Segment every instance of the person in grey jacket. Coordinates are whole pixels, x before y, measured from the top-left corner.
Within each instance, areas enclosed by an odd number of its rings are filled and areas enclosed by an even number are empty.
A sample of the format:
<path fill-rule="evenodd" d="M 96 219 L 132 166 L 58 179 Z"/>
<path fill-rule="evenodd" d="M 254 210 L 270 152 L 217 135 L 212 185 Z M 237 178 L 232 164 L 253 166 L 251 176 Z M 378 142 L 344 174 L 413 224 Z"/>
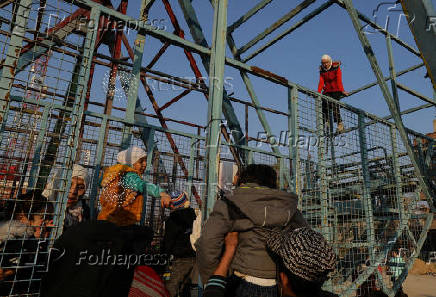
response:
<path fill-rule="evenodd" d="M 295 229 L 309 226 L 297 208 L 297 196 L 277 189 L 277 173 L 271 166 L 259 164 L 252 164 L 243 169 L 240 173 L 236 188 L 231 196 L 218 200 L 204 227 L 202 234 L 197 243 L 197 261 L 202 282 L 206 283 L 219 263 L 224 243 L 224 238 L 228 232 L 239 232 L 239 243 L 231 267 L 234 274 L 239 280 L 236 291 L 236 296 L 277 296 L 276 275 L 276 266 L 266 250 L 267 233 L 271 230 L 279 230 L 285 228 Z"/>

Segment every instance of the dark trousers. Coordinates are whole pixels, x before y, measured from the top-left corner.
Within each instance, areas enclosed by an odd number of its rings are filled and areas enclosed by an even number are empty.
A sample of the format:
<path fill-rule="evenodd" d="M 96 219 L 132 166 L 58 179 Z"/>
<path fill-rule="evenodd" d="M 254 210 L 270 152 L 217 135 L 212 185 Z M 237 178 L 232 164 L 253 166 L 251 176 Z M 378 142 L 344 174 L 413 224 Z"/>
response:
<path fill-rule="evenodd" d="M 265 287 L 266 286 L 261 286 L 254 284 L 251 283 L 244 280 L 240 280 L 239 284 L 236 289 L 236 293 L 235 296 L 238 297 L 275 297 L 279 296 L 278 291 L 278 287 L 277 285 Z"/>
<path fill-rule="evenodd" d="M 197 284 L 198 279 L 198 275 L 196 267 L 196 258 L 192 257 L 187 258 L 177 258 L 172 262 L 171 267 L 171 274 L 169 280 L 165 281 L 165 285 L 171 297 L 179 296 L 182 297 L 190 297 L 190 290 L 192 284 Z"/>
<path fill-rule="evenodd" d="M 342 122 L 341 118 L 339 105 L 332 102 L 328 102 L 325 100 L 323 100 L 322 105 L 322 110 L 324 122 L 330 122 L 330 117 L 331 111 L 333 114 L 333 118 L 334 122 L 338 123 Z M 339 101 L 340 99 L 344 97 L 344 95 L 340 92 L 332 92 L 323 94 Z"/>

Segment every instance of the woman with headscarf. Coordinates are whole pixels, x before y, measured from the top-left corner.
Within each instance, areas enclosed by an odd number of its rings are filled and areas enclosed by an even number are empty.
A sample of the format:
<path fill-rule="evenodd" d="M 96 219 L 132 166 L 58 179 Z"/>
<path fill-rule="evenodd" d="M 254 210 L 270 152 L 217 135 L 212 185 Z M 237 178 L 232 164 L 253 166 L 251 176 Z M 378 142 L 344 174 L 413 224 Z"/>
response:
<path fill-rule="evenodd" d="M 323 55 L 321 59 L 320 72 L 319 82 L 318 87 L 318 92 L 330 97 L 339 101 L 343 97 L 349 95 L 345 91 L 342 82 L 342 75 L 339 61 L 332 61 L 332 58 L 328 55 Z M 330 112 L 334 113 L 333 114 L 333 119 L 337 124 L 337 130 L 339 133 L 343 131 L 344 127 L 342 121 L 339 108 L 339 105 L 322 100 L 322 109 L 324 122 L 329 126 L 330 118 Z"/>
<path fill-rule="evenodd" d="M 145 171 L 147 163 L 147 153 L 139 147 L 134 146 L 126 150 L 120 152 L 117 156 L 117 160 L 118 164 L 108 167 L 104 172 L 101 184 L 102 188 L 100 199 L 101 210 L 98 216 L 99 220 L 107 219 L 108 216 L 115 214 L 121 209 L 129 213 L 130 219 L 140 222 L 143 204 L 143 193 L 157 198 L 161 197 L 161 207 L 169 207 L 172 198 L 160 187 L 151 183 L 144 181 L 141 177 Z"/>
<path fill-rule="evenodd" d="M 64 230 L 76 224 L 90 219 L 90 208 L 85 194 L 89 182 L 88 179 L 88 172 L 83 166 L 76 164 L 73 165 L 71 184 L 68 194 L 67 206 L 65 215 L 64 226 Z M 53 176 L 52 180 L 48 183 L 46 188 L 42 193 L 49 201 L 57 201 L 59 190 L 61 186 L 61 179 L 59 178 L 60 172 L 56 171 Z"/>
<path fill-rule="evenodd" d="M 287 228 L 280 232 L 271 232 L 267 244 L 268 251 L 270 251 L 277 266 L 277 276 L 279 287 L 279 296 L 314 297 L 333 297 L 337 295 L 322 290 L 323 283 L 328 280 L 330 272 L 334 271 L 336 266 L 336 256 L 332 248 L 327 242 L 321 233 L 315 231 L 306 227 L 291 230 Z"/>

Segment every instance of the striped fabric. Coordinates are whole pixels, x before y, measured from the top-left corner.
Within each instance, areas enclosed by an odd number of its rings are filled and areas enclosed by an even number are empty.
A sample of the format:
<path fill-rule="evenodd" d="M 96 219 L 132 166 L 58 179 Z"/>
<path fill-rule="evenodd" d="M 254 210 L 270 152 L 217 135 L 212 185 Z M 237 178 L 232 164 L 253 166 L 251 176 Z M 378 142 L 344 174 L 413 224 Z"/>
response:
<path fill-rule="evenodd" d="M 171 203 L 173 207 L 174 208 L 178 208 L 184 206 L 184 204 L 187 200 L 188 201 L 187 193 L 185 192 L 181 192 L 173 191 L 175 192 L 171 192 L 170 197 L 171 195 Z"/>
<path fill-rule="evenodd" d="M 224 297 L 226 292 L 227 282 L 225 277 L 218 275 L 214 275 L 212 276 L 211 276 L 204 288 L 203 297 Z"/>
<path fill-rule="evenodd" d="M 169 294 L 165 287 L 163 282 L 157 273 L 151 268 L 147 266 L 138 266 L 135 270 L 134 279 L 132 283 L 130 291 L 128 297 L 169 297 Z"/>

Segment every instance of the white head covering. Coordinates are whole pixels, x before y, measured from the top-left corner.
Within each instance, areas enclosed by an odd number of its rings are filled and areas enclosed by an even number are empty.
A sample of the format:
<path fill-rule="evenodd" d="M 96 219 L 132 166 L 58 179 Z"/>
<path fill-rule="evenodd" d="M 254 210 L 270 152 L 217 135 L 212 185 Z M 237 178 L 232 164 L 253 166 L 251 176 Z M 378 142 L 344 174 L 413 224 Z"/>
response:
<path fill-rule="evenodd" d="M 87 186 L 88 180 L 88 173 L 86 169 L 80 165 L 76 164 L 74 164 L 73 167 L 72 177 L 79 177 L 83 179 L 85 184 L 85 186 Z"/>
<path fill-rule="evenodd" d="M 51 201 L 55 201 L 57 199 L 57 195 L 62 186 L 62 181 L 61 176 L 62 170 L 60 169 L 56 169 L 53 173 L 52 177 L 47 184 L 42 194 L 46 198 Z M 79 177 L 83 179 L 86 187 L 87 187 L 88 183 L 88 174 L 87 170 L 83 167 L 77 164 L 74 164 L 73 167 L 72 177 Z"/>
<path fill-rule="evenodd" d="M 332 59 L 329 55 L 325 54 L 324 54 L 321 59 L 321 60 L 325 60 L 332 61 Z"/>
<path fill-rule="evenodd" d="M 140 159 L 147 156 L 147 154 L 144 150 L 137 146 L 134 146 L 126 150 L 119 152 L 117 156 L 117 162 L 121 164 L 129 165 L 133 165 L 135 163 Z"/>

